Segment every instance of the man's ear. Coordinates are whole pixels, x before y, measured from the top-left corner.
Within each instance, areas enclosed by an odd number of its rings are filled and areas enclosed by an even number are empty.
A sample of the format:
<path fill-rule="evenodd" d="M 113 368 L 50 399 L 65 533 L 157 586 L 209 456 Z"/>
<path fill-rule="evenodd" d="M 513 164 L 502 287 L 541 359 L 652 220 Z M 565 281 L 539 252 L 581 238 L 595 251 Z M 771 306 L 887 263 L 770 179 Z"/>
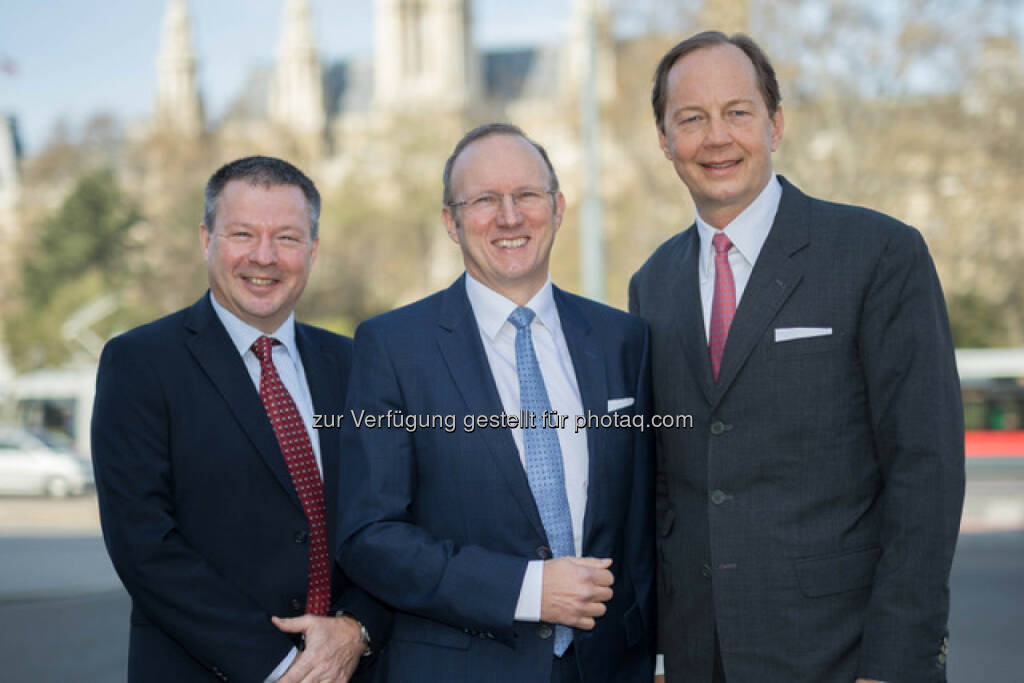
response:
<path fill-rule="evenodd" d="M 446 231 L 450 239 L 456 244 L 461 244 L 459 239 L 457 222 L 453 213 L 454 208 L 447 206 L 443 206 L 441 214 L 442 220 L 445 225 Z"/>
<path fill-rule="evenodd" d="M 209 230 L 205 224 L 206 223 L 201 223 L 199 227 L 199 238 L 204 260 L 208 259 L 209 244 L 211 237 Z"/>
<path fill-rule="evenodd" d="M 771 150 L 772 152 L 776 151 L 783 135 L 784 127 L 784 117 L 782 107 L 780 104 L 771 118 L 772 126 Z"/>
<path fill-rule="evenodd" d="M 554 220 L 554 228 L 556 232 L 561 225 L 566 207 L 566 201 L 564 195 L 560 190 L 555 195 Z"/>
<path fill-rule="evenodd" d="M 658 136 L 659 146 L 667 160 L 672 161 L 673 159 L 670 148 L 663 126 L 660 124 L 656 124 L 656 128 Z"/>

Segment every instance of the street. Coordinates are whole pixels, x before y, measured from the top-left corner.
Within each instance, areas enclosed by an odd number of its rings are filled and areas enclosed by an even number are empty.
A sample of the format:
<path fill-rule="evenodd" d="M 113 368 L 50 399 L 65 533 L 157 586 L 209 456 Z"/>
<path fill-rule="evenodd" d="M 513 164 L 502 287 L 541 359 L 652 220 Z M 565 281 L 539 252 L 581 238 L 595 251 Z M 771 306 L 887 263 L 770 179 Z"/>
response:
<path fill-rule="evenodd" d="M 4 662 L 4 680 L 13 683 L 108 683 L 125 680 L 130 602 L 111 567 L 95 521 L 95 497 L 62 501 L 39 499 L 0 499 L 0 619 L 5 626 L 0 641 L 0 661 Z M 948 679 L 956 683 L 1017 683 L 1024 679 L 1024 621 L 1020 607 L 1024 604 L 1024 466 L 1019 458 L 997 462 L 969 463 L 969 479 L 964 521 L 952 572 Z"/>

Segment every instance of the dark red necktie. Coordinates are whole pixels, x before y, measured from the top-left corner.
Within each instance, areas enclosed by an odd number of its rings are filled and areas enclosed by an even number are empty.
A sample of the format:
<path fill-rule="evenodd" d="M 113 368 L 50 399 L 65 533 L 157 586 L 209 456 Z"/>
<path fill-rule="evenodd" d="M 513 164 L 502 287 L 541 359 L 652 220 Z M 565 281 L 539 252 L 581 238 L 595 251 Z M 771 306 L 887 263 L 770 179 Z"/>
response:
<path fill-rule="evenodd" d="M 309 522 L 310 534 L 309 576 L 306 614 L 326 615 L 330 599 L 330 563 L 328 554 L 324 495 L 322 482 L 308 433 L 294 401 L 281 381 L 272 360 L 272 346 L 281 342 L 263 335 L 251 347 L 261 364 L 260 396 L 285 460 L 292 481 Z"/>
<path fill-rule="evenodd" d="M 728 253 L 732 246 L 731 240 L 722 232 L 717 232 L 711 241 L 715 251 L 715 274 L 709 334 L 709 348 L 711 365 L 714 378 L 717 381 L 727 336 L 735 313 L 735 284 L 728 258 Z"/>

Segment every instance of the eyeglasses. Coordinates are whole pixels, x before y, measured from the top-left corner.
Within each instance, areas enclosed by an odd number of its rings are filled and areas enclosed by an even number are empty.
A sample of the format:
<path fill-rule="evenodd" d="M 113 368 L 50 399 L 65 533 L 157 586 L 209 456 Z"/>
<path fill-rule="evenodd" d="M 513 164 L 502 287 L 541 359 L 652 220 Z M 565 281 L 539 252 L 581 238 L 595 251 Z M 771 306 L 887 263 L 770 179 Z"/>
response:
<path fill-rule="evenodd" d="M 545 207 L 549 196 L 554 196 L 558 190 L 548 190 L 532 187 L 527 187 L 508 193 L 502 193 L 486 192 L 469 199 L 449 203 L 450 207 L 455 208 L 464 206 L 468 212 L 479 218 L 491 218 L 496 215 L 502 206 L 506 196 L 511 197 L 514 206 L 522 213 L 536 212 Z"/>

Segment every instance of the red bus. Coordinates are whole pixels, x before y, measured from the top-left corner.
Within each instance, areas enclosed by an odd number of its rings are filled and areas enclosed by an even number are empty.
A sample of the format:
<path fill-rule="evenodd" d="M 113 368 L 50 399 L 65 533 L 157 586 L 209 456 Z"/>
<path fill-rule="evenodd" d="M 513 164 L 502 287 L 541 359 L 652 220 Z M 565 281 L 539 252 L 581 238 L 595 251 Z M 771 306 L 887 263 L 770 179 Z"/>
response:
<path fill-rule="evenodd" d="M 1024 348 L 1016 349 L 960 349 L 956 353 L 960 377 L 965 415 L 965 444 L 967 457 L 1024 457 Z"/>

